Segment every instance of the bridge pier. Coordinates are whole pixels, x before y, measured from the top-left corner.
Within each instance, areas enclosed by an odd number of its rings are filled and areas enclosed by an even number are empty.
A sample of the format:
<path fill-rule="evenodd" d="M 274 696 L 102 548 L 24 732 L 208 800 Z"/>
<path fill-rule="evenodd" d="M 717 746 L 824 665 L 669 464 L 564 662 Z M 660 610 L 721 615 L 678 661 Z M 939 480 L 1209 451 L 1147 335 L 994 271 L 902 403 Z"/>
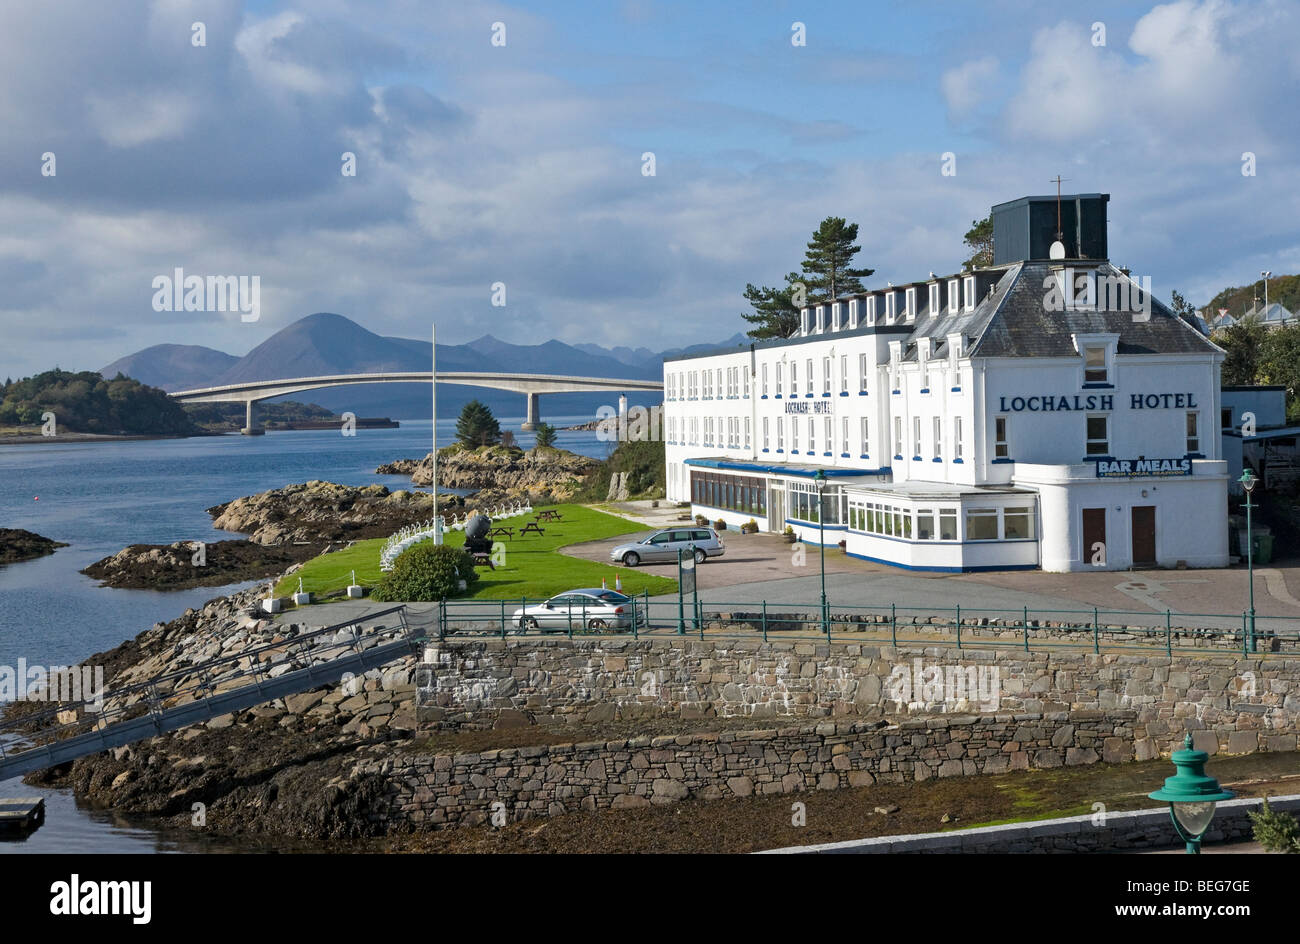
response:
<path fill-rule="evenodd" d="M 527 414 L 525 422 L 521 426 L 521 430 L 526 431 L 532 431 L 536 429 L 537 424 L 540 420 L 539 413 L 539 398 L 540 394 L 533 392 L 526 393 L 527 403 Z"/>
<path fill-rule="evenodd" d="M 246 400 L 246 420 L 245 427 L 241 429 L 241 435 L 254 436 L 263 435 L 266 431 L 256 424 L 256 414 L 255 405 L 256 401 L 252 400 Z"/>

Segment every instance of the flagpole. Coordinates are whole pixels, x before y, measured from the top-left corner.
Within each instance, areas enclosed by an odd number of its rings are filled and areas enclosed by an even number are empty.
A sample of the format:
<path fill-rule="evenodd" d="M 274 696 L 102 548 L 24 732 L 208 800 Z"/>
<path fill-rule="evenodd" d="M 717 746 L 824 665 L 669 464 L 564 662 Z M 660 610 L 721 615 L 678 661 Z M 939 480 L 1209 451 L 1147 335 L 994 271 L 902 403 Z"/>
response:
<path fill-rule="evenodd" d="M 436 431 L 437 413 L 436 370 L 436 324 L 431 327 L 431 435 L 432 440 L 431 465 L 433 496 L 433 515 L 437 532 L 436 543 L 441 543 L 441 531 L 436 522 L 438 515 L 437 474 L 437 435 Z"/>

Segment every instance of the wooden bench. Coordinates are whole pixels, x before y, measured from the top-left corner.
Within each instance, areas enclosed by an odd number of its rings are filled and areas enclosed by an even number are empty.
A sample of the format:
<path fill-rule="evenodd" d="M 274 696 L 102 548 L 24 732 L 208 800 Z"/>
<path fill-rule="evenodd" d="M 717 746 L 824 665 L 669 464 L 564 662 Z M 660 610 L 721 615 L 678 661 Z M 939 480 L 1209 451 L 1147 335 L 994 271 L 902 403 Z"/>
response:
<path fill-rule="evenodd" d="M 553 510 L 546 510 L 539 513 L 538 520 L 545 521 L 557 521 L 562 520 L 561 514 L 557 511 Z"/>
<path fill-rule="evenodd" d="M 514 537 L 514 528 L 506 526 L 498 526 L 489 530 L 488 535 L 489 537 L 496 536 L 504 536 L 512 538 Z"/>
<path fill-rule="evenodd" d="M 521 537 L 525 534 L 530 533 L 535 533 L 540 535 L 544 535 L 544 529 L 540 527 L 537 521 L 527 522 L 521 529 L 519 533 Z"/>

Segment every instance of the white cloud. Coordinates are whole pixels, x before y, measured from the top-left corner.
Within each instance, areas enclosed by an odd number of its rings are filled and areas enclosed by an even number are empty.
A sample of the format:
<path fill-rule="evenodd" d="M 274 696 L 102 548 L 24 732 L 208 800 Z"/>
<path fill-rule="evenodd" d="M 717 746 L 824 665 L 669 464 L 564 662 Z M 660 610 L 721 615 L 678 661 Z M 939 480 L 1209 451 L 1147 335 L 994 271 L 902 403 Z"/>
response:
<path fill-rule="evenodd" d="M 999 64 L 997 57 L 988 56 L 965 63 L 944 72 L 940 82 L 951 119 L 959 122 L 967 117 L 978 107 L 987 101 L 989 94 L 989 86 L 997 79 Z"/>

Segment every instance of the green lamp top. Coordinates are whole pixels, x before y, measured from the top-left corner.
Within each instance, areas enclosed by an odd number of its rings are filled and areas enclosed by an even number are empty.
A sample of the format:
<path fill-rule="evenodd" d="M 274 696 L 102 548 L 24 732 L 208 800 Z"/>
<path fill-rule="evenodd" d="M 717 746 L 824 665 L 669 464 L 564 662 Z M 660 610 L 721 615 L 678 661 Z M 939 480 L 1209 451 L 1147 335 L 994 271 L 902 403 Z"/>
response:
<path fill-rule="evenodd" d="M 1176 774 L 1166 779 L 1163 788 L 1147 795 L 1152 799 L 1172 803 L 1189 803 L 1216 802 L 1235 798 L 1235 793 L 1221 787 L 1217 780 L 1205 774 L 1204 767 L 1209 757 L 1208 752 L 1193 750 L 1192 735 L 1187 733 L 1182 750 L 1173 752 L 1170 758 L 1176 768 Z"/>

